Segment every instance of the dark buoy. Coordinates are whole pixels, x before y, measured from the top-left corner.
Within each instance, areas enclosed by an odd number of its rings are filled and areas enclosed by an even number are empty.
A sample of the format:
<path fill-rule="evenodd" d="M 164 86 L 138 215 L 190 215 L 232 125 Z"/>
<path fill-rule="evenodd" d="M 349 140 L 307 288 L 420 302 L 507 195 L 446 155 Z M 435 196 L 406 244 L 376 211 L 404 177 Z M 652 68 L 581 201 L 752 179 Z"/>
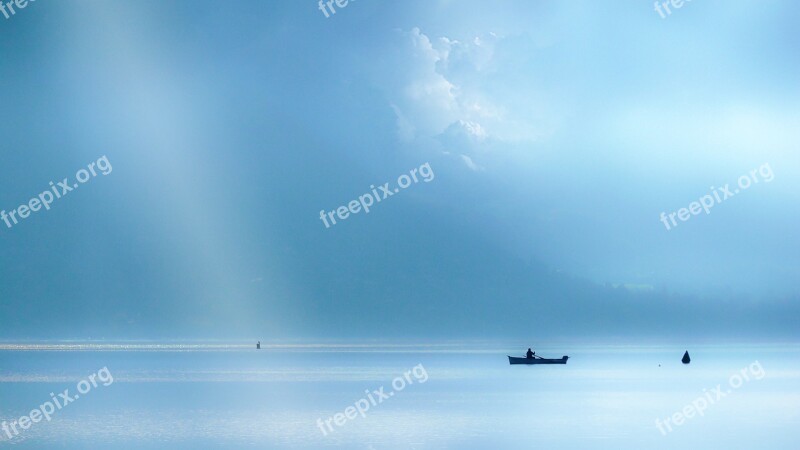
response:
<path fill-rule="evenodd" d="M 688 352 L 689 351 L 686 351 L 682 359 L 682 363 L 685 364 L 689 364 L 691 360 L 689 355 Z"/>
<path fill-rule="evenodd" d="M 260 349 L 261 347 L 260 340 L 259 342 L 258 340 L 257 347 L 255 348 Z"/>

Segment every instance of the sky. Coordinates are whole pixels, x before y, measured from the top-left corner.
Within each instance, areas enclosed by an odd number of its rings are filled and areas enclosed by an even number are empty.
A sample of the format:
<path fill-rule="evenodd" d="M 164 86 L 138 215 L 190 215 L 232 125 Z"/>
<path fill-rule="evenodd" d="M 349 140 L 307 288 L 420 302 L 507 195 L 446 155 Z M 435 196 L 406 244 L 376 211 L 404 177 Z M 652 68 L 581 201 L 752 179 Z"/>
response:
<path fill-rule="evenodd" d="M 201 0 L 189 3 L 145 1 L 32 2 L 0 24 L 0 210 L 10 212 L 91 164 L 109 168 L 10 227 L 0 221 L 0 338 L 263 338 L 582 336 L 666 336 L 678 330 L 701 336 L 797 337 L 791 323 L 800 310 L 800 243 L 797 236 L 800 172 L 799 4 L 789 1 L 690 1 L 662 17 L 649 1 L 351 1 L 326 17 L 313 0 L 223 3 Z M 321 216 L 413 171 L 430 174 L 371 207 L 328 226 Z M 682 221 L 678 211 L 715 196 L 714 205 Z"/>

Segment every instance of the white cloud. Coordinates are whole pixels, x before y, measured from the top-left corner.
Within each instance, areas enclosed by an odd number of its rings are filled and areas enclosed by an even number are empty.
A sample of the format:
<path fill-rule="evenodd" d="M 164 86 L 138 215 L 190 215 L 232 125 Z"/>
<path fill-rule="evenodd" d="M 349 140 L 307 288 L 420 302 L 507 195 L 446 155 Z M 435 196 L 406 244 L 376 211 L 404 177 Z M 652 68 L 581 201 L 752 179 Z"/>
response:
<path fill-rule="evenodd" d="M 400 135 L 407 140 L 416 137 L 433 137 L 445 132 L 452 124 L 469 123 L 485 135 L 489 133 L 480 121 L 500 115 L 476 86 L 480 84 L 479 74 L 491 61 L 494 49 L 482 39 L 476 37 L 472 43 L 463 43 L 443 37 L 432 42 L 418 27 L 406 32 L 402 32 L 405 44 L 391 68 L 394 72 L 384 80 L 388 84 L 390 101 L 397 116 Z M 496 40 L 495 36 L 490 36 L 490 40 Z"/>
<path fill-rule="evenodd" d="M 484 169 L 483 167 L 476 164 L 473 161 L 469 156 L 461 154 L 460 156 L 462 160 L 468 168 L 474 171 L 483 171 Z"/>
<path fill-rule="evenodd" d="M 536 48 L 526 37 L 504 38 L 490 32 L 460 40 L 445 37 L 430 38 L 417 27 L 407 31 L 400 31 L 401 41 L 385 58 L 387 63 L 380 81 L 396 116 L 399 137 L 407 142 L 435 139 L 443 145 L 443 151 L 468 157 L 472 168 L 479 167 L 481 160 L 489 157 L 488 147 L 498 148 L 506 144 L 534 141 L 551 133 L 561 114 L 552 112 L 552 105 L 542 105 L 549 97 L 538 92 L 530 80 L 537 78 L 524 76 L 524 70 L 532 70 L 526 59 Z"/>
<path fill-rule="evenodd" d="M 461 145 L 466 146 L 478 144 L 486 140 L 488 133 L 479 123 L 470 121 L 458 120 L 449 125 L 444 131 L 437 136 L 446 145 Z"/>
<path fill-rule="evenodd" d="M 451 123 L 459 119 L 461 115 L 456 92 L 457 88 L 436 70 L 436 66 L 447 54 L 434 49 L 428 37 L 420 32 L 417 27 L 408 32 L 403 33 L 405 45 L 398 56 L 401 60 L 392 62 L 391 75 L 385 78 L 392 106 L 397 116 L 401 137 L 408 140 L 418 136 L 433 136 L 441 132 Z"/>

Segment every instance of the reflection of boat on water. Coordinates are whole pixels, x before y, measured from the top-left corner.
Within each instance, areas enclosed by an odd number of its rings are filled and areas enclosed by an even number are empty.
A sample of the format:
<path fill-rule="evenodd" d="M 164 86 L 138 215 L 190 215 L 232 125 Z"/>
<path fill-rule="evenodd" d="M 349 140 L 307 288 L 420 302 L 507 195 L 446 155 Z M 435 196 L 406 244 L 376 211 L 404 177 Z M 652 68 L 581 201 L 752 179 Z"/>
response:
<path fill-rule="evenodd" d="M 523 364 L 529 365 L 538 364 L 566 364 L 569 357 L 567 356 L 563 356 L 559 359 L 551 359 L 543 358 L 536 356 L 532 358 L 516 357 L 508 356 L 510 365 Z"/>

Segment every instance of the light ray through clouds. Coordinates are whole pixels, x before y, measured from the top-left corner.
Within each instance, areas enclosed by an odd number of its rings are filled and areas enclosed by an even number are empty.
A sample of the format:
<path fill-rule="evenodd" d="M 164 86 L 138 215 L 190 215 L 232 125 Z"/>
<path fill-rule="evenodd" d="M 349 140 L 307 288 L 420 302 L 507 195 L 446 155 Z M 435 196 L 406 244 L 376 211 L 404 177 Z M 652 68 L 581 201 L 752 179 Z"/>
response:
<path fill-rule="evenodd" d="M 97 2 L 88 10 L 89 16 L 73 16 L 71 25 L 85 45 L 94 48 L 104 56 L 105 64 L 98 69 L 99 73 L 106 72 L 121 85 L 101 87 L 113 96 L 114 112 L 128 119 L 126 129 L 137 136 L 136 146 L 114 150 L 128 152 L 127 159 L 148 172 L 152 178 L 141 182 L 159 182 L 163 188 L 147 199 L 153 214 L 171 223 L 166 229 L 175 236 L 162 236 L 165 253 L 176 253 L 182 257 L 170 259 L 179 267 L 173 267 L 176 273 L 194 273 L 203 275 L 184 279 L 181 289 L 191 293 L 194 301 L 191 313 L 207 317 L 200 325 L 219 321 L 230 326 L 236 325 L 247 329 L 273 328 L 269 317 L 256 317 L 252 312 L 258 310 L 257 304 L 271 301 L 256 291 L 248 275 L 258 268 L 258 262 L 251 260 L 241 237 L 253 232 L 231 221 L 224 200 L 236 197 L 237 193 L 228 189 L 229 183 L 217 182 L 237 175 L 208 165 L 202 158 L 220 138 L 204 128 L 203 124 L 212 121 L 203 99 L 188 91 L 182 79 L 189 74 L 171 70 L 164 54 L 153 51 L 160 46 L 157 36 L 131 26 L 150 23 L 155 26 L 153 18 L 157 11 L 140 9 L 126 2 Z M 282 274 L 270 273 L 267 283 Z M 259 223 L 260 227 L 269 227 L 269 223 Z"/>

